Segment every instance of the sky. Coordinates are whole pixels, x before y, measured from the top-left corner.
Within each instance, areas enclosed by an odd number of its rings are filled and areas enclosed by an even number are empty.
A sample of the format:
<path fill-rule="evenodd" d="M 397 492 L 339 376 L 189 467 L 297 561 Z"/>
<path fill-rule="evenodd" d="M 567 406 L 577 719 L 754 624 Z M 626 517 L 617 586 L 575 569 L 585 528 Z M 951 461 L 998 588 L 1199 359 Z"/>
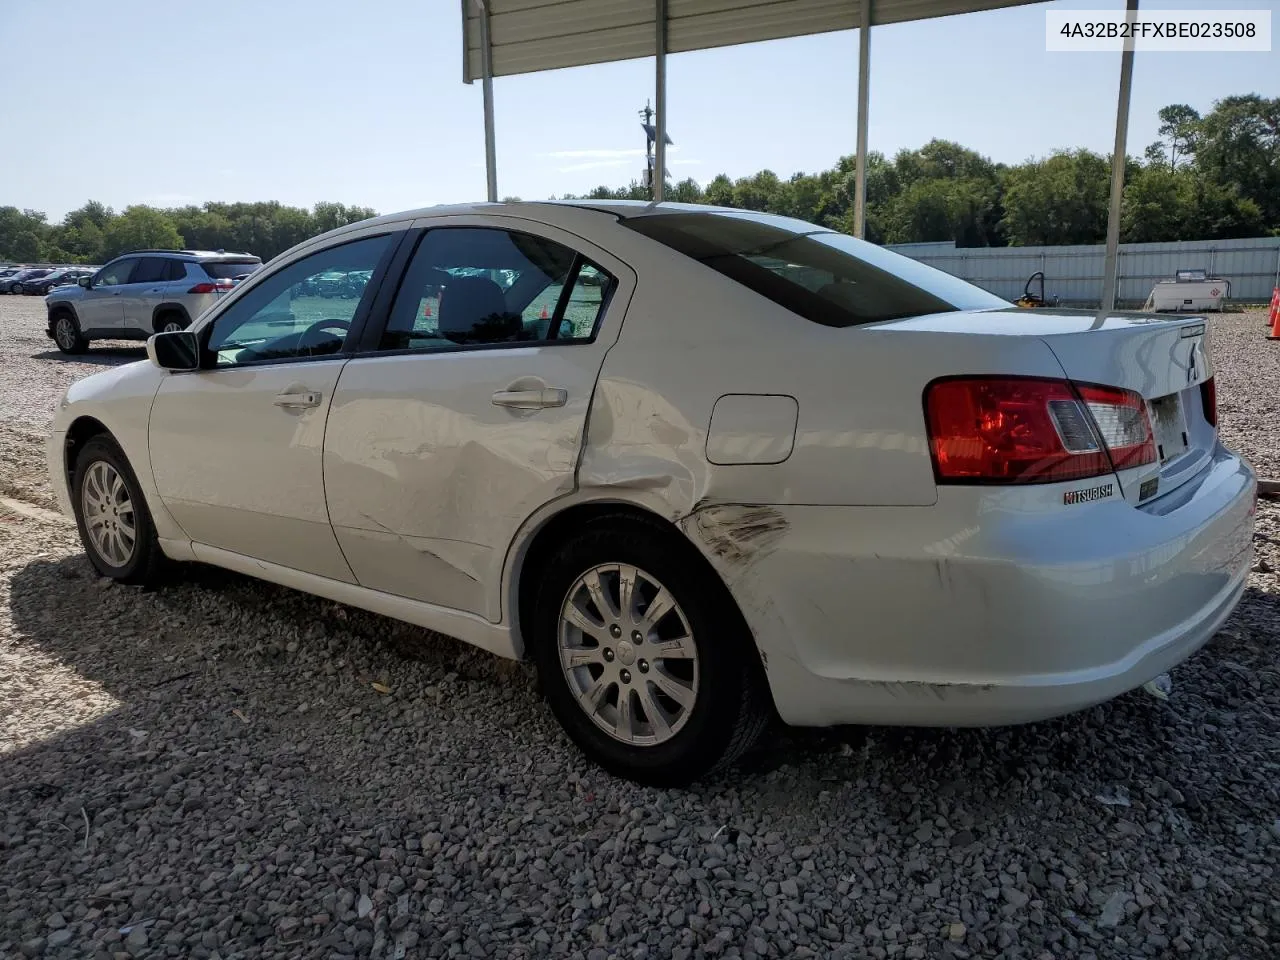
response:
<path fill-rule="evenodd" d="M 0 204 L 43 210 L 53 221 L 92 198 L 119 209 L 135 202 L 166 206 L 209 201 L 274 200 L 306 207 L 325 199 L 390 211 L 485 198 L 481 85 L 462 83 L 460 2 L 450 0 L 222 0 L 211 2 L 59 0 L 55 16 L 46 0 L 0 0 Z M 955 140 L 997 161 L 1016 163 L 1063 147 L 1111 153 L 1119 54 L 1045 52 L 1046 9 L 1123 9 L 1123 0 L 1055 0 L 1049 3 L 872 29 L 869 148 L 890 155 L 937 138 Z M 672 55 L 668 60 L 669 169 L 674 179 L 747 176 L 767 167 L 781 176 L 823 170 L 854 150 L 858 35 L 846 32 Z M 499 194 L 534 199 L 626 184 L 642 173 L 644 140 L 638 113 L 653 94 L 653 59 L 647 58 L 494 80 Z M 1280 97 L 1280 39 L 1269 53 L 1148 53 L 1136 57 L 1128 153 L 1137 157 L 1156 136 L 1158 108 L 1181 101 L 1207 112 L 1215 99 L 1244 92 Z M 1144 0 L 1142 12 L 1174 8 L 1263 8 L 1273 10 L 1273 32 L 1280 29 L 1280 0 Z"/>

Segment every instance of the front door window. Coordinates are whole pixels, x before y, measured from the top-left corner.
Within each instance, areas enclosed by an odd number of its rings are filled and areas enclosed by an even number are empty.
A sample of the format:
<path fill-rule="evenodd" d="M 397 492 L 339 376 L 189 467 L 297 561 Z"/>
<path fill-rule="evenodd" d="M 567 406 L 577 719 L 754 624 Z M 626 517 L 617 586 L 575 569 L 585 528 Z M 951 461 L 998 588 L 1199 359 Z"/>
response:
<path fill-rule="evenodd" d="M 393 239 L 388 233 L 332 247 L 295 261 L 263 280 L 218 316 L 210 329 L 207 347 L 216 368 L 250 363 L 330 356 L 342 351 L 359 310 L 372 294 L 368 283 Z"/>

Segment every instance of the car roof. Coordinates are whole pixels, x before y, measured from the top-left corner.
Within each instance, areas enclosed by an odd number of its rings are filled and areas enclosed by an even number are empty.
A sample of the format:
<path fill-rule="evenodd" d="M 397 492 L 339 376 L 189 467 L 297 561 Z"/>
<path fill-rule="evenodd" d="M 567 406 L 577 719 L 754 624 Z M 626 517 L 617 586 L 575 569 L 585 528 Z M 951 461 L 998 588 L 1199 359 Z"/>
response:
<path fill-rule="evenodd" d="M 140 249 L 128 251 L 119 255 L 116 259 L 129 256 L 148 255 L 186 260 L 213 261 L 227 260 L 236 261 L 250 260 L 260 262 L 260 258 L 253 254 L 241 252 L 161 249 Z"/>
<path fill-rule="evenodd" d="M 342 236 L 373 227 L 403 228 L 416 219 L 458 217 L 471 215 L 512 216 L 564 224 L 566 213 L 596 215 L 616 221 L 662 214 L 686 214 L 752 216 L 768 216 L 741 209 L 697 204 L 619 200 L 555 200 L 537 201 L 481 202 L 432 206 L 388 214 L 338 227 L 307 242 L 323 240 L 331 242 Z"/>
<path fill-rule="evenodd" d="M 501 215 L 505 213 L 529 213 L 541 208 L 571 208 L 595 211 L 622 219 L 666 213 L 744 213 L 738 209 L 699 204 L 634 200 L 601 200 L 581 199 L 573 200 L 486 202 L 440 205 L 399 212 L 360 222 L 365 225 L 426 217 L 473 215 Z"/>

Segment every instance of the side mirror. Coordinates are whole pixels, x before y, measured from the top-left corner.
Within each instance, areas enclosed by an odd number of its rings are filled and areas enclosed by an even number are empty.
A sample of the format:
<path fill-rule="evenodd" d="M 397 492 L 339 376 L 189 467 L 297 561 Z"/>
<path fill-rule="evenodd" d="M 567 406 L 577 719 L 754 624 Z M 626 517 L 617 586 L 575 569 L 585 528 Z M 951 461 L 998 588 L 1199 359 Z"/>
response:
<path fill-rule="evenodd" d="M 92 276 L 80 276 L 77 281 L 79 286 L 87 288 L 91 286 Z"/>
<path fill-rule="evenodd" d="M 146 346 L 147 355 L 150 361 L 161 368 L 172 371 L 190 371 L 200 369 L 200 352 L 198 337 L 190 331 L 183 330 L 153 334 L 147 341 Z"/>

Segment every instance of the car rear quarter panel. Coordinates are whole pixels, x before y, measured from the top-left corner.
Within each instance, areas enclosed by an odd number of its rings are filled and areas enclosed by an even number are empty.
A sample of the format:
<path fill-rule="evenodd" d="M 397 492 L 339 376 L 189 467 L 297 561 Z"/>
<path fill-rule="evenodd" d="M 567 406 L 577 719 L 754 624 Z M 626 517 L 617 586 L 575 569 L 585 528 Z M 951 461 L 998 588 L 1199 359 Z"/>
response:
<path fill-rule="evenodd" d="M 798 656 L 787 627 L 764 586 L 751 572 L 785 541 L 797 507 L 929 508 L 939 500 L 925 430 L 922 389 L 933 378 L 953 374 L 1002 372 L 1051 377 L 1064 376 L 1059 362 L 1039 338 L 903 331 L 886 324 L 841 329 L 825 327 L 795 315 L 697 263 L 661 248 L 620 252 L 637 270 L 638 282 L 619 340 L 605 360 L 593 401 L 579 476 L 579 496 L 637 502 L 676 523 L 716 569 L 740 604 L 764 655 Z M 716 465 L 707 456 L 708 429 L 717 400 L 728 394 L 788 396 L 796 399 L 795 436 L 787 459 L 774 463 Z M 876 509 L 866 510 L 866 521 L 877 523 Z M 789 446 L 761 442 L 761 450 Z"/>
<path fill-rule="evenodd" d="M 885 323 L 837 330 L 803 319 L 693 261 L 658 250 L 635 254 L 638 284 L 618 343 L 607 357 L 597 386 L 579 478 L 582 488 L 643 489 L 660 495 L 675 518 L 718 504 L 928 506 L 937 500 L 922 405 L 923 386 L 936 377 L 961 373 L 1005 372 L 1061 378 L 1062 366 L 1039 338 L 905 332 Z M 707 432 L 717 399 L 728 394 L 788 396 L 796 400 L 795 436 L 791 446 L 790 455 L 778 463 L 715 465 L 707 457 Z"/>

